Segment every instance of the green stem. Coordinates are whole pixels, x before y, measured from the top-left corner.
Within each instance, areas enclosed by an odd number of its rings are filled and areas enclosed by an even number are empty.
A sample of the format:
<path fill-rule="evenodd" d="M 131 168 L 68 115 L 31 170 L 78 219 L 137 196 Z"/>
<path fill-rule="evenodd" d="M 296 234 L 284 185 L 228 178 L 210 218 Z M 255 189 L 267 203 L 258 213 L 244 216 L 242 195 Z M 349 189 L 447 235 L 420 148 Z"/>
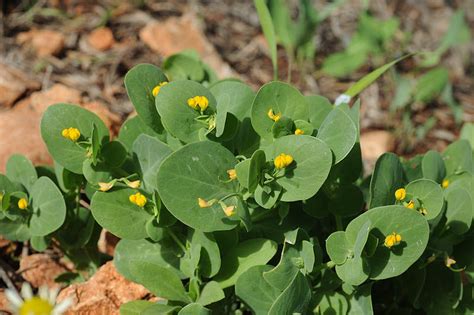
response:
<path fill-rule="evenodd" d="M 80 204 L 80 200 L 81 194 L 80 196 L 81 188 L 82 187 L 78 186 L 77 191 L 76 199 L 76 203 L 75 216 L 78 217 L 79 215 Z"/>
<path fill-rule="evenodd" d="M 252 216 L 251 221 L 252 219 L 252 223 L 256 223 L 265 219 L 270 216 L 271 216 L 272 212 L 273 212 L 272 209 L 268 209 L 270 210 L 265 210 L 258 213 L 254 216 Z"/>
<path fill-rule="evenodd" d="M 172 230 L 173 229 L 168 229 L 167 231 L 171 237 L 175 242 L 183 251 L 184 252 L 186 252 L 186 248 L 179 238 L 177 236 Z"/>
<path fill-rule="evenodd" d="M 332 261 L 330 261 L 325 264 L 326 269 L 330 269 L 334 268 L 336 264 Z"/>
<path fill-rule="evenodd" d="M 240 197 L 242 197 L 240 193 L 233 193 L 229 194 L 220 199 L 219 202 L 223 201 L 227 199 L 235 196 Z"/>

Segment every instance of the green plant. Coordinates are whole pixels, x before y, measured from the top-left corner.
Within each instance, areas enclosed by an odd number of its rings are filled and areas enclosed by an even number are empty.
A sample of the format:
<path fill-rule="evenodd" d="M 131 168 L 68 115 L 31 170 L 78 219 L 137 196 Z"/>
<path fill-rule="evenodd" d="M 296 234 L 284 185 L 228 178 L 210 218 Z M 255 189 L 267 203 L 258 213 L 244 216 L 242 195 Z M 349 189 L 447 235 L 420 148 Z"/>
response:
<path fill-rule="evenodd" d="M 330 55 L 324 60 L 321 71 L 326 74 L 336 77 L 345 77 L 353 73 L 361 67 L 366 64 L 370 56 L 375 65 L 383 64 L 385 62 L 383 59 L 393 42 L 394 37 L 399 28 L 399 21 L 395 16 L 386 20 L 381 20 L 371 16 L 367 11 L 360 14 L 357 31 L 353 36 L 348 46 L 344 51 L 335 53 Z"/>
<path fill-rule="evenodd" d="M 30 240 L 39 251 L 47 247 L 47 240 L 69 238 L 76 251 L 95 240 L 85 225 L 95 232 L 98 224 L 121 238 L 115 252 L 114 265 L 128 279 L 140 283 L 162 299 L 158 302 L 134 301 L 121 306 L 121 314 L 241 314 L 245 312 L 260 314 L 372 314 L 375 308 L 385 313 L 406 313 L 408 309 L 420 309 L 429 314 L 468 313 L 473 310 L 470 294 L 473 278 L 472 254 L 474 198 L 473 125 L 465 125 L 461 139 L 450 145 L 443 154 L 432 151 L 407 161 L 391 153 L 384 154 L 377 162 L 372 177 L 363 178 L 359 140 L 359 103 L 350 106 L 346 103 L 397 61 L 372 72 L 346 92 L 346 98 L 336 107 L 321 95 L 304 96 L 291 85 L 276 81 L 264 85 L 257 93 L 238 80 L 221 80 L 207 86 L 188 80 L 170 81 L 159 68 L 148 64 L 136 65 L 125 77 L 127 92 L 138 114 L 124 123 L 117 139 L 111 140 L 107 129 L 97 116 L 81 107 L 69 104 L 54 104 L 47 109 L 41 123 L 41 134 L 56 164 L 55 169 L 34 167 L 23 157 L 13 156 L 7 166 L 7 176 L 1 176 L 2 206 L 0 232 L 10 239 Z"/>
<path fill-rule="evenodd" d="M 451 109 L 456 125 L 461 125 L 463 120 L 463 106 L 457 102 L 453 94 L 453 81 L 449 74 L 448 68 L 440 64 L 440 58 L 450 49 L 468 43 L 470 36 L 470 31 L 464 19 L 464 11 L 458 10 L 452 17 L 447 31 L 440 41 L 438 48 L 431 52 L 426 52 L 418 54 L 417 67 L 408 73 L 400 74 L 393 70 L 393 76 L 396 87 L 394 96 L 390 106 L 390 112 L 394 116 L 400 113 L 403 115 L 401 128 L 397 128 L 396 135 L 400 144 L 400 148 L 404 151 L 411 151 L 418 143 L 424 139 L 426 134 L 436 125 L 436 117 L 431 117 L 419 126 L 414 124 L 411 116 L 414 111 L 426 108 L 429 104 L 445 104 Z"/>
<path fill-rule="evenodd" d="M 264 34 L 271 48 L 271 56 L 275 72 L 275 80 L 278 72 L 277 62 L 276 45 L 281 44 L 285 49 L 288 60 L 288 72 L 287 70 L 288 81 L 291 81 L 291 76 L 293 64 L 296 60 L 297 65 L 300 72 L 304 72 L 306 66 L 310 66 L 313 64 L 308 62 L 314 59 L 316 51 L 315 34 L 317 26 L 322 22 L 336 9 L 346 1 L 344 0 L 338 0 L 324 6 L 321 11 L 317 11 L 311 1 L 307 0 L 300 0 L 297 7 L 298 15 L 297 19 L 293 18 L 288 1 L 284 0 L 255 0 L 255 5 L 257 9 Z"/>

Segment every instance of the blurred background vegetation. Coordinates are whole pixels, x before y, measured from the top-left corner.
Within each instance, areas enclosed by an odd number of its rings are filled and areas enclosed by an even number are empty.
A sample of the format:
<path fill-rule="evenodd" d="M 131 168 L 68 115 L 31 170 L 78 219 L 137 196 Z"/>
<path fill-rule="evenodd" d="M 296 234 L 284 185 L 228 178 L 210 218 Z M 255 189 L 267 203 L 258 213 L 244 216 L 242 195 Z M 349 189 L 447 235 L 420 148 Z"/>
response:
<path fill-rule="evenodd" d="M 410 52 L 424 52 L 398 64 L 362 94 L 361 132 L 385 149 L 409 156 L 432 149 L 440 150 L 457 138 L 462 122 L 474 122 L 474 45 L 472 40 L 474 24 L 474 0 L 402 0 L 398 1 L 380 0 L 268 0 L 267 4 L 273 19 L 278 43 L 278 79 L 294 83 L 305 93 L 320 94 L 333 100 L 359 78 L 381 65 Z M 135 64 L 143 62 L 166 66 L 183 75 L 200 75 L 203 70 L 185 58 L 182 54 L 168 58 L 181 50 L 194 50 L 193 56 L 200 57 L 215 70 L 217 76 L 234 76 L 246 81 L 256 88 L 273 79 L 271 58 L 252 1 L 182 0 L 161 1 L 141 0 L 118 1 L 56 0 L 3 0 L 0 33 L 0 62 L 18 69 L 39 84 L 24 90 L 7 108 L 39 89 L 45 90 L 58 83 L 79 91 L 83 100 L 100 102 L 123 120 L 132 110 L 123 86 L 123 75 Z"/>

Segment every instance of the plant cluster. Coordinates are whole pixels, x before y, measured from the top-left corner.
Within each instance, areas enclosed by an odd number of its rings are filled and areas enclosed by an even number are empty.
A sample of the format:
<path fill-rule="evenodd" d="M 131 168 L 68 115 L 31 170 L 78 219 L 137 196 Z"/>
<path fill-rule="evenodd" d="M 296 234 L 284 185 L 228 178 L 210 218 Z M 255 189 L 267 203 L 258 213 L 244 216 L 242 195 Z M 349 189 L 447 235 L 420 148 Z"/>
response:
<path fill-rule="evenodd" d="M 7 162 L 6 175 L 0 175 L 1 208 L 0 232 L 10 240 L 30 240 L 34 249 L 43 250 L 51 245 L 59 246 L 74 262 L 99 265 L 103 258 L 93 249 L 101 227 L 120 237 L 114 259 L 117 270 L 128 279 L 142 284 L 162 300 L 157 303 L 134 301 L 121 306 L 121 314 L 214 314 L 251 312 L 257 314 L 370 314 L 375 311 L 398 314 L 418 309 L 430 314 L 467 314 L 473 310 L 471 295 L 474 271 L 472 260 L 474 196 L 473 125 L 464 126 L 461 140 L 454 142 L 442 154 L 432 151 L 407 161 L 389 152 L 380 157 L 371 176 L 363 177 L 359 138 L 359 103 L 349 106 L 347 97 L 355 95 L 391 65 L 375 71 L 348 91 L 344 102 L 336 107 L 320 95 L 305 96 L 289 84 L 276 81 L 263 85 L 257 93 L 243 83 L 233 79 L 214 81 L 201 76 L 198 81 L 186 80 L 193 76 L 176 62 L 172 68 L 182 77 L 172 81 L 157 67 L 147 64 L 136 65 L 125 77 L 125 86 L 138 115 L 124 122 L 117 139 L 111 139 L 107 128 L 96 115 L 76 105 L 56 104 L 48 108 L 41 121 L 41 135 L 55 163 L 54 167 L 35 167 L 24 157 L 15 155 Z"/>

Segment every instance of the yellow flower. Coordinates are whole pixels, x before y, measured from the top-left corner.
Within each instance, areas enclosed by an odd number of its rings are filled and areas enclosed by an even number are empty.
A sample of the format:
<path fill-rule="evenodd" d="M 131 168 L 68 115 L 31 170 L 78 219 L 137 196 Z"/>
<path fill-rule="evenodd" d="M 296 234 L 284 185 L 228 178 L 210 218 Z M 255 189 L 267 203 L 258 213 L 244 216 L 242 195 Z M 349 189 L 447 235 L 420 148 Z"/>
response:
<path fill-rule="evenodd" d="M 235 206 L 227 206 L 226 208 L 225 206 L 224 212 L 227 217 L 228 217 L 232 216 L 235 212 Z"/>
<path fill-rule="evenodd" d="M 163 81 L 165 82 L 162 82 L 155 86 L 152 91 L 152 95 L 155 97 L 157 96 L 160 91 L 161 87 L 167 84 L 169 82 Z"/>
<path fill-rule="evenodd" d="M 72 141 L 75 142 L 78 140 L 81 135 L 80 131 L 77 128 L 71 127 L 62 130 L 62 135 L 63 137 Z"/>
<path fill-rule="evenodd" d="M 410 200 L 408 204 L 405 205 L 405 207 L 410 209 L 414 209 L 415 205 L 414 201 L 412 200 Z"/>
<path fill-rule="evenodd" d="M 428 212 L 426 208 L 423 207 L 419 209 L 419 211 L 423 216 L 424 214 L 424 216 L 428 214 Z"/>
<path fill-rule="evenodd" d="M 450 181 L 448 179 L 444 179 L 442 182 L 442 187 L 445 189 L 449 187 Z"/>
<path fill-rule="evenodd" d="M 189 98 L 187 101 L 188 106 L 189 106 L 195 110 L 199 110 L 202 112 L 203 112 L 208 108 L 209 104 L 207 97 L 203 96 L 196 96 L 192 98 Z"/>
<path fill-rule="evenodd" d="M 127 185 L 128 187 L 136 189 L 140 187 L 141 183 L 140 180 L 134 180 L 136 181 L 127 182 Z"/>
<path fill-rule="evenodd" d="M 114 186 L 113 183 L 109 182 L 110 183 L 100 182 L 98 184 L 99 186 L 99 190 L 103 192 L 105 192 L 109 190 Z"/>
<path fill-rule="evenodd" d="M 400 188 L 395 191 L 395 196 L 396 200 L 400 201 L 405 199 L 406 197 L 406 190 L 404 188 Z"/>
<path fill-rule="evenodd" d="M 448 256 L 446 256 L 445 261 L 445 263 L 446 267 L 450 268 L 452 265 L 456 264 L 456 260 L 455 260 L 452 258 Z"/>
<path fill-rule="evenodd" d="M 228 175 L 230 180 L 235 180 L 237 178 L 237 174 L 235 169 L 229 169 L 228 171 L 227 169 L 227 173 Z"/>
<path fill-rule="evenodd" d="M 209 202 L 201 198 L 198 198 L 198 204 L 200 208 L 204 208 L 209 207 L 212 205 Z"/>
<path fill-rule="evenodd" d="M 304 133 L 305 132 L 301 129 L 298 128 L 296 129 L 294 134 L 297 135 L 303 135 Z"/>
<path fill-rule="evenodd" d="M 284 153 L 279 154 L 274 160 L 274 164 L 277 169 L 281 169 L 285 168 L 291 164 L 294 160 L 292 156 Z"/>
<path fill-rule="evenodd" d="M 274 115 L 273 109 L 270 109 L 267 114 L 268 117 L 275 122 L 277 122 L 281 117 L 281 113 L 275 114 Z"/>
<path fill-rule="evenodd" d="M 400 243 L 402 239 L 401 235 L 396 233 L 397 232 L 393 232 L 393 233 L 385 237 L 384 246 L 386 246 L 388 248 L 390 248 L 399 244 L 401 244 Z"/>
<path fill-rule="evenodd" d="M 129 201 L 134 204 L 140 207 L 144 207 L 147 202 L 147 198 L 142 194 L 138 192 L 137 193 L 129 196 Z"/>
<path fill-rule="evenodd" d="M 28 202 L 25 198 L 21 198 L 20 200 L 19 198 L 18 204 L 18 208 L 22 209 L 23 210 L 27 208 L 28 206 Z"/>

